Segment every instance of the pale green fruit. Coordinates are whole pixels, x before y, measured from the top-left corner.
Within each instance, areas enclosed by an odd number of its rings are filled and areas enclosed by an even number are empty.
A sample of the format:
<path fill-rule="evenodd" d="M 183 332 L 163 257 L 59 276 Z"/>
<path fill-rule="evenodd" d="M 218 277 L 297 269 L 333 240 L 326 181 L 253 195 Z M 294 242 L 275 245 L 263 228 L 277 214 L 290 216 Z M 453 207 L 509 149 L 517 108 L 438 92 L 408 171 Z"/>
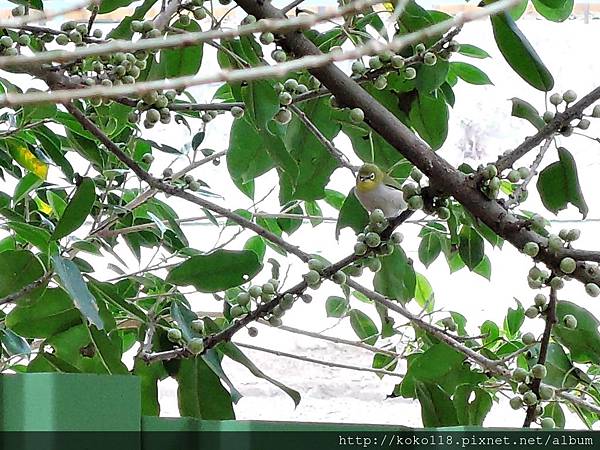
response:
<path fill-rule="evenodd" d="M 353 123 L 360 123 L 364 121 L 364 113 L 362 109 L 358 108 L 353 108 L 350 112 L 350 118 Z"/>
<path fill-rule="evenodd" d="M 366 244 L 362 242 L 357 242 L 354 246 L 354 252 L 357 256 L 361 256 L 367 253 L 368 248 Z"/>
<path fill-rule="evenodd" d="M 245 292 L 242 292 L 238 294 L 236 298 L 237 304 L 243 307 L 247 306 L 250 302 L 251 301 L 251 297 L 249 293 Z"/>
<path fill-rule="evenodd" d="M 524 382 L 527 378 L 529 374 L 529 372 L 528 371 L 524 369 L 519 367 L 514 370 L 512 376 L 513 379 L 518 382 Z"/>
<path fill-rule="evenodd" d="M 523 403 L 521 397 L 517 396 L 515 396 L 510 399 L 509 403 L 512 409 L 516 410 L 520 409 L 523 405 Z"/>
<path fill-rule="evenodd" d="M 550 285 L 553 289 L 558 290 L 562 289 L 564 287 L 564 283 L 563 279 L 558 277 L 555 277 L 550 280 Z"/>
<path fill-rule="evenodd" d="M 230 112 L 235 119 L 238 119 L 243 117 L 244 113 L 244 109 L 240 107 L 236 106 L 235 106 L 231 108 Z"/>
<path fill-rule="evenodd" d="M 560 268 L 563 273 L 569 274 L 574 272 L 576 268 L 576 262 L 573 258 L 567 257 L 566 257 L 561 260 L 560 264 Z"/>
<path fill-rule="evenodd" d="M 271 295 L 275 293 L 275 287 L 270 283 L 266 283 L 262 285 L 262 289 L 263 293 L 265 293 Z"/>
<path fill-rule="evenodd" d="M 554 419 L 550 417 L 546 417 L 542 418 L 540 423 L 542 428 L 545 429 L 552 429 L 556 427 L 556 425 Z"/>
<path fill-rule="evenodd" d="M 245 312 L 244 308 L 238 305 L 233 305 L 235 306 L 231 307 L 230 312 L 231 317 L 236 318 L 240 317 L 245 314 Z"/>
<path fill-rule="evenodd" d="M 270 317 L 268 321 L 270 325 L 274 327 L 278 327 L 282 325 L 282 322 L 280 318 L 273 316 L 271 317 Z"/>
<path fill-rule="evenodd" d="M 531 373 L 534 378 L 537 378 L 542 379 L 547 375 L 547 371 L 546 367 L 542 364 L 535 364 L 531 369 Z"/>
<path fill-rule="evenodd" d="M 533 306 L 530 306 L 525 312 L 526 317 L 532 319 L 538 316 L 539 312 L 539 310 L 537 307 Z"/>
<path fill-rule="evenodd" d="M 507 177 L 510 182 L 515 183 L 519 182 L 521 178 L 520 174 L 518 170 L 511 170 L 508 175 Z"/>
<path fill-rule="evenodd" d="M 569 103 L 574 102 L 577 98 L 577 94 L 572 90 L 568 90 L 564 92 L 562 97 L 565 102 Z"/>
<path fill-rule="evenodd" d="M 577 328 L 577 320 L 574 316 L 569 314 L 564 316 L 563 321 L 565 327 L 572 330 Z"/>
<path fill-rule="evenodd" d="M 539 251 L 539 247 L 537 243 L 533 242 L 527 242 L 523 248 L 523 252 L 527 255 L 531 257 L 535 257 L 538 255 Z"/>
<path fill-rule="evenodd" d="M 374 232 L 370 232 L 366 234 L 365 239 L 365 243 L 366 243 L 368 247 L 374 248 L 380 245 L 381 241 L 381 240 L 380 236 L 376 233 Z"/>
<path fill-rule="evenodd" d="M 248 335 L 251 337 L 256 337 L 258 334 L 258 332 L 257 328 L 253 327 L 249 327 L 248 330 Z"/>
<path fill-rule="evenodd" d="M 202 333 L 204 329 L 204 324 L 202 320 L 198 319 L 191 321 L 191 326 L 192 330 L 198 333 Z"/>
<path fill-rule="evenodd" d="M 535 335 L 534 337 L 533 333 L 527 332 L 529 333 L 525 333 L 522 337 L 522 342 L 526 345 L 531 345 L 536 342 Z"/>
<path fill-rule="evenodd" d="M 312 285 L 319 283 L 320 279 L 320 275 L 317 271 L 313 270 L 309 270 L 306 274 L 303 275 L 303 277 L 309 286 Z"/>
<path fill-rule="evenodd" d="M 517 391 L 521 394 L 525 394 L 525 393 L 530 391 L 530 387 L 525 383 L 524 382 L 520 384 L 519 384 L 517 388 Z"/>
<path fill-rule="evenodd" d="M 534 303 L 537 307 L 541 307 L 547 304 L 547 300 L 544 294 L 537 294 L 534 298 Z"/>
<path fill-rule="evenodd" d="M 192 339 L 188 342 L 187 347 L 190 352 L 195 355 L 202 353 L 204 349 L 204 343 L 202 338 L 196 338 Z"/>
<path fill-rule="evenodd" d="M 176 328 L 172 328 L 167 331 L 167 337 L 169 341 L 173 342 L 177 342 L 181 340 L 182 339 L 182 335 L 181 330 L 180 330 Z"/>
<path fill-rule="evenodd" d="M 587 294 L 593 297 L 598 297 L 600 294 L 600 288 L 597 284 L 593 283 L 589 283 L 585 285 L 585 289 Z"/>
<path fill-rule="evenodd" d="M 310 259 L 307 264 L 308 264 L 309 269 L 314 270 L 319 272 L 324 269 L 326 265 L 322 260 L 316 259 Z"/>
<path fill-rule="evenodd" d="M 550 400 L 553 398 L 554 394 L 554 389 L 550 386 L 547 385 L 543 385 L 539 387 L 539 394 L 541 399 L 544 400 Z"/>
<path fill-rule="evenodd" d="M 549 99 L 550 103 L 556 106 L 560 105 L 562 103 L 563 99 L 563 98 L 560 94 L 556 93 L 555 93 L 551 95 Z"/>
<path fill-rule="evenodd" d="M 251 286 L 248 290 L 248 292 L 252 297 L 257 298 L 262 294 L 262 288 L 259 286 Z"/>
<path fill-rule="evenodd" d="M 523 396 L 523 402 L 527 405 L 531 406 L 536 404 L 538 401 L 537 397 L 535 393 L 531 391 L 527 391 Z"/>

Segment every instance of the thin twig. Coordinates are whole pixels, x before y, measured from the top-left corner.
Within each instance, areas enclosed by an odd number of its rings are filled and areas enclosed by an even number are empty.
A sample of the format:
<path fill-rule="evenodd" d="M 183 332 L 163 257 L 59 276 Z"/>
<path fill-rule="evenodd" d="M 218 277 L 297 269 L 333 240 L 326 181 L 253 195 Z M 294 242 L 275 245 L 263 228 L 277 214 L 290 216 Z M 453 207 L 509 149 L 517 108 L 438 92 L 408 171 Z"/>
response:
<path fill-rule="evenodd" d="M 386 370 L 366 367 L 356 366 L 340 363 L 331 362 L 285 352 L 261 347 L 250 344 L 247 344 L 239 342 L 234 342 L 234 344 L 240 347 L 263 352 L 279 356 L 317 364 L 329 367 L 341 368 L 351 370 L 375 373 L 379 375 L 385 375 L 403 378 L 404 374 L 399 373 Z"/>
<path fill-rule="evenodd" d="M 533 178 L 537 173 L 537 171 L 553 139 L 549 137 L 542 146 L 537 156 L 534 161 L 530 167 L 530 171 L 529 175 L 525 178 L 515 191 L 511 194 L 510 198 L 505 205 L 510 208 L 515 205 L 520 203 L 523 195 L 526 190 L 528 185 Z"/>
<path fill-rule="evenodd" d="M 331 141 L 324 136 L 316 126 L 300 108 L 292 104 L 287 107 L 296 114 L 299 119 L 325 148 L 331 155 L 335 159 L 336 159 L 341 166 L 350 170 L 354 175 L 358 169 L 352 165 L 344 153 L 337 149 Z"/>
<path fill-rule="evenodd" d="M 25 286 L 18 291 L 8 295 L 0 299 L 0 305 L 1 305 L 17 301 L 22 298 L 26 296 L 47 283 L 53 275 L 53 272 L 46 272 L 43 276 L 29 284 Z"/>
<path fill-rule="evenodd" d="M 95 5 L 99 4 L 100 0 L 86 0 L 63 9 L 59 9 L 54 11 L 43 11 L 38 13 L 21 16 L 6 20 L 0 20 L 0 28 L 14 28 L 28 23 L 41 21 L 45 21 L 52 18 L 63 16 L 69 13 L 81 10 L 91 5 Z"/>
<path fill-rule="evenodd" d="M 289 4 L 282 8 L 281 9 L 282 13 L 286 14 L 290 11 L 304 2 L 306 0 L 294 0 Z"/>

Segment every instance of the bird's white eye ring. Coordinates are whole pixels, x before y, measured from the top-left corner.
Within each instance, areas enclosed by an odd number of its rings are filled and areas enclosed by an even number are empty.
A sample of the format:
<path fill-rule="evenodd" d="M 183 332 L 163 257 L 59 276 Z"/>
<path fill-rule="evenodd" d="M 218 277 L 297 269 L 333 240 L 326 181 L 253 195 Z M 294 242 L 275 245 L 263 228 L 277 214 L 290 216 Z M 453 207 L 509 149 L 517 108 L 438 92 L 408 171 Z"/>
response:
<path fill-rule="evenodd" d="M 374 180 L 375 178 L 375 174 L 373 173 L 369 175 L 369 179 Z"/>

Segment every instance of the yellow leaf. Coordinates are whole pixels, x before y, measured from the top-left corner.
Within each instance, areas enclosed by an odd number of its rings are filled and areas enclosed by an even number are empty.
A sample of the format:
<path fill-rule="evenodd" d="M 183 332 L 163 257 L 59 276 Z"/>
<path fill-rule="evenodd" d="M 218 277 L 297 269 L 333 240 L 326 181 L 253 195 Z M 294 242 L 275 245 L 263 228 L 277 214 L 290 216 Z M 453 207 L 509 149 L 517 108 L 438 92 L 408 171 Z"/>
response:
<path fill-rule="evenodd" d="M 35 197 L 35 201 L 38 207 L 41 212 L 47 215 L 50 215 L 53 211 L 52 207 L 48 204 L 38 197 Z"/>
<path fill-rule="evenodd" d="M 384 8 L 388 11 L 393 12 L 395 9 L 395 7 L 393 3 L 389 2 L 384 2 L 386 3 L 383 3 Z"/>
<path fill-rule="evenodd" d="M 21 142 L 14 140 L 10 140 L 8 143 L 9 150 L 15 161 L 19 163 L 19 165 L 33 173 L 40 178 L 45 180 L 48 172 L 48 165 L 40 160 Z"/>

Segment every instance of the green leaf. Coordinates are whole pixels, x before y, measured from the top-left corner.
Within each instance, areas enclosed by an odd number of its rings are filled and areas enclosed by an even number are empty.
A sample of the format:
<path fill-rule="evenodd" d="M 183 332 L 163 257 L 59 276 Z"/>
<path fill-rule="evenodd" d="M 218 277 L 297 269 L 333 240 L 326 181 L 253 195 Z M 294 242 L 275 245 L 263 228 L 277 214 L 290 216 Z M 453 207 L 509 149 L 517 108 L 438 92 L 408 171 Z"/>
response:
<path fill-rule="evenodd" d="M 511 99 L 512 104 L 512 108 L 511 115 L 515 117 L 521 118 L 526 120 L 539 130 L 545 126 L 545 123 L 535 107 L 529 103 L 521 99 L 515 97 Z"/>
<path fill-rule="evenodd" d="M 31 351 L 30 347 L 26 340 L 9 329 L 0 329 L 0 341 L 6 352 L 9 356 L 16 355 L 29 355 Z"/>
<path fill-rule="evenodd" d="M 542 91 L 548 91 L 552 89 L 554 85 L 554 79 L 532 46 L 523 34 L 509 14 L 505 12 L 491 17 L 492 26 L 494 34 L 495 40 L 501 53 L 512 68 L 518 74 L 528 83 L 535 88 Z"/>
<path fill-rule="evenodd" d="M 413 298 L 415 294 L 416 282 L 416 275 L 412 263 L 406 255 L 404 251 L 400 246 L 396 245 L 392 254 L 384 257 L 379 258 L 382 264 L 381 270 L 374 275 L 373 286 L 377 292 L 389 298 L 398 300 L 404 304 Z"/>
<path fill-rule="evenodd" d="M 148 365 L 139 358 L 135 358 L 134 363 L 133 374 L 139 377 L 141 389 L 141 411 L 144 416 L 160 416 L 160 404 L 158 398 L 158 381 L 166 377 L 167 373 L 161 360 Z"/>
<path fill-rule="evenodd" d="M 38 258 L 32 252 L 25 250 L 8 250 L 0 253 L 0 299 L 8 295 L 17 292 L 40 278 L 44 275 L 44 268 Z M 22 298 L 34 298 L 40 295 L 43 288 L 39 288 Z"/>
<path fill-rule="evenodd" d="M 17 163 L 38 177 L 44 180 L 46 179 L 48 171 L 48 164 L 45 162 L 40 160 L 29 148 L 24 142 L 13 138 L 6 138 L 3 143 L 6 147 L 11 155 Z"/>
<path fill-rule="evenodd" d="M 26 196 L 33 190 L 40 186 L 43 182 L 43 180 L 33 173 L 29 173 L 20 179 L 15 189 L 13 196 L 13 204 L 16 205 Z"/>
<path fill-rule="evenodd" d="M 425 141 L 435 150 L 439 149 L 445 141 L 448 133 L 448 123 L 449 117 L 448 108 L 442 91 L 435 94 L 427 94 L 420 92 L 417 98 L 412 103 L 409 115 L 410 121 L 412 126 Z"/>
<path fill-rule="evenodd" d="M 259 378 L 264 379 L 277 387 L 291 397 L 296 407 L 300 403 L 301 397 L 299 393 L 280 382 L 267 375 L 258 368 L 236 345 L 230 342 L 219 344 L 218 350 L 233 360 L 243 365 L 255 376 Z"/>
<path fill-rule="evenodd" d="M 90 337 L 90 343 L 95 347 L 96 351 L 94 356 L 99 362 L 101 366 L 105 369 L 107 374 L 128 374 L 128 370 L 121 360 L 122 356 L 120 339 L 118 339 L 118 335 L 114 335 L 110 337 L 102 330 L 97 329 L 94 325 L 90 325 L 87 329 Z"/>
<path fill-rule="evenodd" d="M 463 425 L 482 426 L 485 418 L 491 409 L 493 403 L 492 396 L 483 389 L 473 385 L 467 384 L 457 386 L 452 399 L 457 414 L 458 424 Z"/>
<path fill-rule="evenodd" d="M 487 74 L 477 67 L 468 63 L 462 62 L 451 62 L 451 70 L 460 78 L 464 81 L 471 84 L 478 85 L 484 85 L 493 84 L 487 75 Z"/>
<path fill-rule="evenodd" d="M 437 63 L 432 66 L 422 65 L 417 72 L 417 75 L 415 85 L 418 90 L 428 94 L 439 88 L 446 80 L 450 66 L 450 62 L 440 59 L 438 59 Z"/>
<path fill-rule="evenodd" d="M 562 210 L 567 208 L 568 202 L 577 207 L 584 219 L 587 216 L 588 208 L 582 193 L 578 178 L 578 174 L 575 160 L 570 152 L 563 147 L 558 148 L 559 161 L 552 163 L 541 171 L 537 183 L 537 188 L 543 203 L 546 208 L 555 214 Z"/>
<path fill-rule="evenodd" d="M 14 222 L 9 222 L 10 227 L 17 235 L 20 238 L 35 246 L 43 252 L 47 252 L 50 239 L 50 233 L 44 229 L 26 223 Z"/>
<path fill-rule="evenodd" d="M 201 292 L 219 292 L 242 284 L 249 281 L 260 272 L 262 266 L 255 252 L 250 250 L 234 251 L 220 249 L 205 255 L 197 255 L 192 257 L 170 270 L 165 282 L 181 286 L 192 285 Z"/>
<path fill-rule="evenodd" d="M 237 404 L 238 401 L 242 398 L 242 394 L 238 391 L 222 369 L 221 362 L 221 357 L 217 351 L 213 349 L 209 349 L 201 356 L 204 361 L 211 369 L 229 388 L 231 398 L 233 402 Z"/>
<path fill-rule="evenodd" d="M 584 308 L 579 306 L 574 303 L 566 301 L 558 301 L 556 308 L 557 323 L 553 328 L 552 333 L 555 339 L 569 350 L 571 359 L 575 362 L 600 364 L 600 334 L 598 330 L 600 322 L 593 314 Z M 564 324 L 564 316 L 569 314 L 572 315 L 577 319 L 577 327 L 572 330 L 567 328 Z"/>
<path fill-rule="evenodd" d="M 102 0 L 98 13 L 101 14 L 105 14 L 113 11 L 119 8 L 127 6 L 131 4 L 135 0 Z"/>
<path fill-rule="evenodd" d="M 468 44 L 460 44 L 459 53 L 466 56 L 474 58 L 482 59 L 491 57 L 488 52 L 474 45 Z"/>
<path fill-rule="evenodd" d="M 456 410 L 454 405 L 448 394 L 436 384 L 430 383 L 416 382 L 416 392 L 421 408 L 421 412 L 422 422 L 424 427 L 441 427 L 457 425 L 458 421 Z"/>
<path fill-rule="evenodd" d="M 420 260 L 425 266 L 425 267 L 429 267 L 432 262 L 438 257 L 441 251 L 441 243 L 440 238 L 438 233 L 432 230 L 431 230 L 423 236 L 419 245 L 418 251 L 418 255 Z"/>
<path fill-rule="evenodd" d="M 232 179 L 238 188 L 245 192 L 243 187 L 246 186 L 257 177 L 265 173 L 273 167 L 273 162 L 266 149 L 263 141 L 252 123 L 245 116 L 244 118 L 235 120 L 231 129 L 230 136 L 229 147 L 226 158 L 228 170 Z"/>
<path fill-rule="evenodd" d="M 336 296 L 331 296 L 326 299 L 325 306 L 327 317 L 341 318 L 345 316 L 349 308 L 349 301 L 347 298 Z"/>
<path fill-rule="evenodd" d="M 569 18 L 573 10 L 574 4 L 574 0 L 560 0 L 556 1 L 552 0 L 531 0 L 537 12 L 545 18 L 555 22 L 562 22 Z M 557 6 L 550 6 L 553 2 Z"/>
<path fill-rule="evenodd" d="M 53 233 L 52 238 L 58 240 L 76 230 L 84 224 L 85 220 L 90 213 L 96 198 L 94 181 L 90 178 L 86 177 L 82 180 L 65 210 Z"/>
<path fill-rule="evenodd" d="M 500 335 L 500 330 L 497 324 L 490 320 L 486 320 L 480 327 L 480 331 L 482 335 L 486 336 L 482 338 L 485 345 L 490 344 L 494 342 L 498 339 Z"/>
<path fill-rule="evenodd" d="M 459 235 L 459 253 L 462 260 L 472 272 L 482 261 L 484 257 L 484 240 L 474 228 L 467 226 L 463 226 Z"/>
<path fill-rule="evenodd" d="M 359 338 L 362 341 L 370 345 L 374 345 L 379 337 L 379 332 L 376 325 L 370 318 L 370 317 L 360 310 L 352 309 L 349 313 L 351 327 Z"/>
<path fill-rule="evenodd" d="M 382 369 L 392 371 L 397 367 L 397 358 L 387 354 L 379 353 L 375 353 L 373 358 L 372 367 L 378 369 Z M 384 375 L 378 374 L 381 379 Z"/>
<path fill-rule="evenodd" d="M 523 324 L 525 317 L 525 310 L 520 301 L 515 299 L 517 305 L 517 309 L 509 308 L 507 314 L 505 318 L 503 327 L 506 334 L 508 338 L 514 338 L 518 333 L 522 324 Z"/>
<path fill-rule="evenodd" d="M 72 301 L 66 292 L 59 288 L 48 288 L 41 296 L 35 299 L 26 299 L 18 302 L 16 306 L 6 317 L 6 326 L 21 336 L 28 338 L 48 338 L 81 323 L 81 314 L 73 305 Z"/>
<path fill-rule="evenodd" d="M 324 201 L 328 204 L 339 211 L 341 209 L 344 202 L 346 198 L 343 194 L 334 190 L 329 189 L 325 189 L 325 196 Z"/>
<path fill-rule="evenodd" d="M 27 367 L 27 372 L 30 373 L 52 372 L 65 373 L 81 373 L 80 369 L 74 366 L 53 354 L 42 351 L 31 361 Z"/>
<path fill-rule="evenodd" d="M 362 232 L 365 227 L 369 222 L 369 217 L 368 213 L 360 203 L 354 193 L 354 188 L 352 188 L 343 203 L 338 216 L 335 233 L 336 239 L 339 239 L 340 231 L 344 228 L 349 227 L 358 234 L 358 233 Z"/>
<path fill-rule="evenodd" d="M 99 314 L 99 310 L 95 299 L 90 292 L 78 268 L 72 261 L 65 259 L 58 255 L 54 255 L 52 259 L 55 271 L 61 279 L 63 286 L 73 301 L 77 308 L 89 322 L 94 325 L 101 331 L 104 327 L 103 322 Z"/>
<path fill-rule="evenodd" d="M 246 114 L 252 121 L 259 132 L 267 131 L 267 125 L 273 118 L 280 108 L 278 96 L 273 86 L 268 82 L 263 80 L 250 82 L 241 89 L 243 101 L 244 101 Z"/>
<path fill-rule="evenodd" d="M 295 116 L 287 127 L 284 142 L 294 160 L 297 164 L 298 170 L 297 175 L 291 181 L 292 191 L 292 198 L 308 201 L 322 199 L 325 195 L 324 190 L 330 179 L 332 173 L 338 166 L 337 160 L 327 151 L 325 147 L 304 124 Z M 308 101 L 302 104 L 302 109 L 308 118 L 327 139 L 332 140 L 339 132 L 341 127 L 338 122 L 332 120 L 332 110 L 326 98 Z"/>
<path fill-rule="evenodd" d="M 426 311 L 431 312 L 435 304 L 435 298 L 433 290 L 430 283 L 424 275 L 417 273 L 416 278 L 415 299 L 418 305 L 426 310 Z"/>
<path fill-rule="evenodd" d="M 570 388 L 576 386 L 580 381 L 576 371 L 569 357 L 559 343 L 554 342 L 550 342 L 548 346 L 545 364 L 547 370 L 547 374 L 543 380 L 544 383 L 555 387 L 559 389 L 566 388 Z M 539 355 L 540 344 L 537 344 L 528 351 L 531 356 L 528 360 L 530 367 L 537 363 Z"/>
<path fill-rule="evenodd" d="M 254 252 L 257 256 L 260 261 L 263 261 L 266 251 L 266 244 L 264 239 L 260 236 L 253 236 L 248 239 L 244 245 L 244 250 L 250 250 Z"/>
<path fill-rule="evenodd" d="M 489 281 L 491 280 L 491 262 L 489 258 L 490 257 L 485 256 L 482 260 L 473 270 L 476 274 L 480 275 L 485 278 Z"/>
<path fill-rule="evenodd" d="M 25 124 L 30 122 L 53 118 L 57 114 L 57 109 L 56 105 L 52 104 L 36 104 L 34 105 L 27 105 L 23 106 L 23 110 L 21 120 L 21 124 Z M 35 89 L 28 89 L 26 93 L 38 93 L 42 91 Z"/>
<path fill-rule="evenodd" d="M 203 52 L 203 43 L 172 49 L 164 49 L 160 51 L 159 64 L 159 68 L 157 69 L 163 78 L 173 78 L 194 75 L 199 71 L 202 62 Z M 184 25 L 178 20 L 170 27 L 187 32 L 197 32 L 201 31 L 201 26 L 192 19 L 188 25 Z M 166 33 L 170 36 L 176 33 L 172 33 Z"/>
<path fill-rule="evenodd" d="M 316 201 L 305 201 L 305 207 L 306 213 L 310 218 L 311 225 L 314 227 L 322 223 L 323 222 L 322 215 L 323 217 L 322 211 Z"/>
<path fill-rule="evenodd" d="M 559 402 L 555 401 L 553 402 L 549 402 L 544 408 L 543 412 L 542 417 L 549 417 L 553 419 L 557 428 L 561 428 L 561 429 L 565 427 L 565 416 L 563 411 Z"/>

